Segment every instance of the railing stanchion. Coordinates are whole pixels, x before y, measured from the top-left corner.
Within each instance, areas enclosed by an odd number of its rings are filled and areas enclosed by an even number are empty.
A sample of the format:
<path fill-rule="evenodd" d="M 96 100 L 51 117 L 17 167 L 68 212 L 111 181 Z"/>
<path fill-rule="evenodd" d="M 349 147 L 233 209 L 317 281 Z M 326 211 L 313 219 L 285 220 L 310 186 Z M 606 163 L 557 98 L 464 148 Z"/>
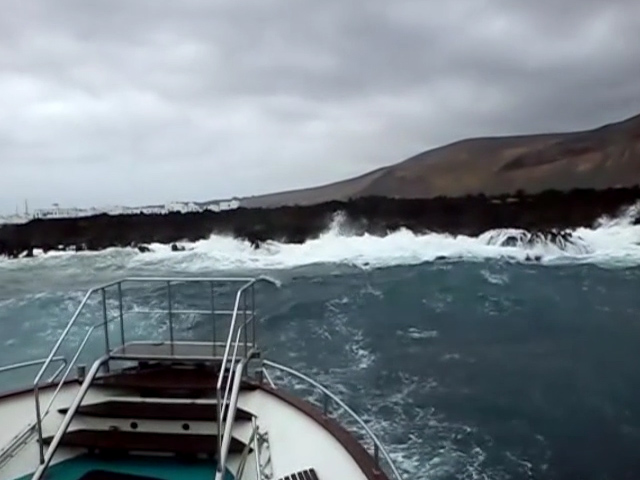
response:
<path fill-rule="evenodd" d="M 222 432 L 224 431 L 222 419 L 221 393 L 219 388 L 216 393 L 217 415 L 218 430 L 217 439 L 217 456 L 218 460 L 217 465 L 217 471 L 222 473 L 220 461 L 222 450 Z M 222 375 L 223 371 L 219 374 Z"/>
<path fill-rule="evenodd" d="M 248 329 L 243 327 L 247 326 L 246 325 L 247 321 L 247 300 L 246 291 L 242 293 L 243 299 L 243 324 L 242 324 L 244 332 L 243 331 L 244 337 L 244 357 L 246 358 L 248 354 Z"/>
<path fill-rule="evenodd" d="M 64 435 L 67 431 L 72 420 L 76 412 L 87 393 L 93 381 L 102 365 L 107 359 L 105 356 L 95 361 L 85 379 L 80 386 L 79 390 L 73 400 L 54 436 L 49 445 L 46 456 L 42 457 L 41 461 L 39 466 L 33 474 L 31 480 L 40 480 L 51 462 Z M 42 445 L 42 441 L 39 443 Z"/>
<path fill-rule="evenodd" d="M 102 301 L 103 319 L 103 324 L 105 340 L 105 355 L 108 357 L 110 353 L 109 337 L 108 326 L 108 316 L 107 311 L 106 292 L 104 287 L 101 290 Z M 107 360 L 104 365 L 104 368 L 107 373 L 109 372 L 109 363 Z"/>
<path fill-rule="evenodd" d="M 44 456 L 44 447 L 42 426 L 41 409 L 39 397 L 39 386 L 36 384 L 34 387 L 35 396 L 36 418 L 38 436 L 39 454 L 39 461 L 40 465 L 44 464 L 45 459 Z"/>
<path fill-rule="evenodd" d="M 256 313 L 255 304 L 255 286 L 253 283 L 251 286 L 251 313 L 253 317 L 252 322 L 252 343 L 254 348 L 256 348 L 256 322 L 255 317 Z"/>
<path fill-rule="evenodd" d="M 121 338 L 121 345 L 124 351 L 125 340 L 124 321 L 123 303 L 122 290 L 122 280 L 117 285 L 118 294 L 119 310 L 119 318 Z"/>
<path fill-rule="evenodd" d="M 252 287 L 257 282 L 263 280 L 279 286 L 278 283 L 267 277 L 262 276 L 250 280 L 236 292 L 233 311 L 216 386 L 216 395 L 218 407 L 218 424 L 221 429 L 223 424 L 226 431 L 218 433 L 219 443 L 218 462 L 216 474 L 216 480 L 221 480 L 225 468 L 226 458 L 228 451 L 228 443 L 231 431 L 227 431 L 227 424 L 230 415 L 235 415 L 235 411 L 238 393 L 236 387 L 231 388 L 232 383 L 239 388 L 240 382 L 245 373 L 248 350 L 247 303 L 246 290 Z M 241 334 L 244 334 L 245 356 L 238 361 L 240 362 L 236 367 L 236 360 L 239 356 L 239 347 L 241 343 Z M 240 301 L 243 301 L 243 324 L 236 330 L 236 324 L 241 307 Z M 226 376 L 226 385 L 223 392 L 223 381 Z"/>
<path fill-rule="evenodd" d="M 212 328 L 213 356 L 217 356 L 216 335 L 216 322 L 215 303 L 214 282 L 212 281 L 208 283 L 210 283 L 210 294 L 211 306 Z"/>
<path fill-rule="evenodd" d="M 167 281 L 167 290 L 168 312 L 169 331 L 170 339 L 170 349 L 171 355 L 174 355 L 174 343 L 173 345 L 174 340 L 173 325 L 172 302 L 172 298 L 171 281 Z"/>

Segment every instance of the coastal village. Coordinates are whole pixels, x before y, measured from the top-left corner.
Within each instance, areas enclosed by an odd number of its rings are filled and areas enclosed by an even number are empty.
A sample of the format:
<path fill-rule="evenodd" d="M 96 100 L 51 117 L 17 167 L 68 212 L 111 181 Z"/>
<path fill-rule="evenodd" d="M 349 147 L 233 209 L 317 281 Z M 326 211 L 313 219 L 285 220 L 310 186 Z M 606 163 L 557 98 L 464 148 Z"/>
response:
<path fill-rule="evenodd" d="M 240 205 L 240 201 L 236 198 L 203 204 L 198 204 L 194 202 L 182 202 L 176 201 L 158 206 L 130 207 L 124 206 L 94 207 L 89 208 L 63 207 L 56 203 L 49 208 L 37 209 L 30 211 L 26 201 L 22 213 L 16 208 L 16 213 L 9 215 L 0 215 L 0 224 L 17 224 L 26 223 L 32 220 L 37 219 L 71 218 L 86 217 L 102 214 L 117 215 L 147 214 L 151 215 L 158 214 L 203 212 L 208 210 L 216 212 L 237 209 Z"/>

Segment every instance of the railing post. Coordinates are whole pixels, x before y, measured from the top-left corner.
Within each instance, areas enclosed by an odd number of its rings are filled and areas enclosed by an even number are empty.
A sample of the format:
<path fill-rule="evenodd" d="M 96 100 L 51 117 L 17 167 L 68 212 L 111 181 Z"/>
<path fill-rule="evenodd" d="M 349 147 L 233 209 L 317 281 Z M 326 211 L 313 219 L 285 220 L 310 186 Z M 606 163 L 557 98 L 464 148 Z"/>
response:
<path fill-rule="evenodd" d="M 80 388 L 73 400 L 55 434 L 49 445 L 46 456 L 42 458 L 40 465 L 32 475 L 31 478 L 34 480 L 40 480 L 51 462 L 64 435 L 67 431 L 72 420 L 77 410 L 84 399 L 98 371 L 106 359 L 105 357 L 97 360 L 92 366 L 87 376 L 80 386 Z"/>
<path fill-rule="evenodd" d="M 214 282 L 210 280 L 210 295 L 211 303 L 212 331 L 213 351 L 213 355 L 217 357 L 216 333 L 216 320 L 215 305 Z"/>
<path fill-rule="evenodd" d="M 36 419 L 38 436 L 39 452 L 39 459 L 40 465 L 44 464 L 45 459 L 44 456 L 44 447 L 42 426 L 41 409 L 39 397 L 39 387 L 37 383 L 34 387 L 35 400 L 36 412 Z"/>
<path fill-rule="evenodd" d="M 105 355 L 108 357 L 110 353 L 109 337 L 108 326 L 108 320 L 106 298 L 106 294 L 105 287 L 101 289 L 102 298 L 103 320 L 103 324 L 105 339 Z M 104 365 L 105 370 L 108 374 L 109 370 L 109 362 L 107 361 Z"/>
<path fill-rule="evenodd" d="M 325 416 L 328 416 L 329 410 L 329 400 L 330 402 L 329 396 L 325 393 L 323 391 L 323 412 Z"/>
<path fill-rule="evenodd" d="M 248 352 L 248 339 L 247 316 L 247 300 L 246 291 L 242 291 L 243 301 L 243 322 L 242 324 L 244 340 L 244 357 L 247 358 Z"/>
<path fill-rule="evenodd" d="M 167 281 L 167 289 L 168 311 L 169 332 L 170 338 L 170 349 L 171 355 L 174 355 L 174 344 L 173 325 L 172 302 L 172 298 L 171 281 Z"/>
<path fill-rule="evenodd" d="M 222 439 L 221 439 L 223 432 L 222 413 L 222 409 L 221 402 L 222 402 L 220 389 L 216 389 L 216 399 L 218 423 L 217 442 L 217 458 L 218 460 L 216 468 L 217 472 L 222 472 L 220 463 L 222 450 Z"/>
<path fill-rule="evenodd" d="M 379 447 L 377 443 L 375 441 L 374 444 L 374 458 L 375 466 L 377 470 L 380 470 L 379 457 Z"/>
<path fill-rule="evenodd" d="M 251 304 L 252 326 L 252 342 L 255 349 L 256 347 L 256 319 L 255 314 L 256 316 L 255 303 L 255 284 L 251 284 Z"/>
<path fill-rule="evenodd" d="M 125 340 L 124 323 L 123 303 L 122 292 L 122 282 L 118 282 L 117 287 L 118 291 L 119 313 L 120 328 L 121 338 L 121 344 L 124 351 Z"/>

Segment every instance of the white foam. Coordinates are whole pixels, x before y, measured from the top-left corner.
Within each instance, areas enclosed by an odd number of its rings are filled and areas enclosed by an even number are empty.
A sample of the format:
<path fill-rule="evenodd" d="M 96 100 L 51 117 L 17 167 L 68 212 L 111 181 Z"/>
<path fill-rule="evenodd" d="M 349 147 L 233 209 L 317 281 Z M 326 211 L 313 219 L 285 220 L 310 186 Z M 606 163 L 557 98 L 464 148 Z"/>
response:
<path fill-rule="evenodd" d="M 640 225 L 632 225 L 640 210 L 640 206 L 633 206 L 617 219 L 600 219 L 594 228 L 580 228 L 574 231 L 575 242 L 561 246 L 543 241 L 526 242 L 527 233 L 519 230 L 509 229 L 493 230 L 476 237 L 439 234 L 417 234 L 405 229 L 382 236 L 350 234 L 341 217 L 337 217 L 328 230 L 317 238 L 301 244 L 285 244 L 269 240 L 256 250 L 247 242 L 227 236 L 213 235 L 207 239 L 192 243 L 183 243 L 187 251 L 173 252 L 168 245 L 151 244 L 152 253 L 140 253 L 131 249 L 110 249 L 101 253 L 91 252 L 47 254 L 34 259 L 0 260 L 0 267 L 13 263 L 49 261 L 90 256 L 106 256 L 126 268 L 156 268 L 197 271 L 252 269 L 287 269 L 313 264 L 345 264 L 366 268 L 417 264 L 443 258 L 478 260 L 494 258 L 506 258 L 518 261 L 537 259 L 546 264 L 586 262 L 619 266 L 640 265 Z M 508 246 L 504 246 L 506 237 L 516 238 Z"/>
<path fill-rule="evenodd" d="M 416 340 L 436 338 L 439 336 L 439 332 L 435 330 L 424 330 L 414 327 L 409 327 L 406 331 L 401 331 L 395 332 L 399 335 L 407 337 Z"/>
<path fill-rule="evenodd" d="M 506 274 L 501 274 L 493 273 L 483 268 L 480 273 L 488 282 L 497 285 L 506 285 L 509 281 L 509 276 Z"/>

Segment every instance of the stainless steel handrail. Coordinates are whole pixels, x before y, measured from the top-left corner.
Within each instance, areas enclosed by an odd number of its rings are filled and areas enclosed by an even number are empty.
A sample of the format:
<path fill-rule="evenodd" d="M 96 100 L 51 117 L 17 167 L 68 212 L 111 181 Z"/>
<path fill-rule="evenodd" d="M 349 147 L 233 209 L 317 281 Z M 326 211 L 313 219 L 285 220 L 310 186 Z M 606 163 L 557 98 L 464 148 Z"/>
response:
<path fill-rule="evenodd" d="M 238 364 L 235 371 L 233 388 L 231 390 L 230 407 L 229 405 L 228 416 L 229 418 L 224 420 L 224 430 L 221 430 L 223 423 L 219 420 L 218 438 L 221 438 L 220 454 L 218 458 L 215 480 L 222 480 L 226 469 L 226 465 L 232 434 L 233 425 L 237 408 L 237 403 L 246 359 L 242 359 Z"/>
<path fill-rule="evenodd" d="M 185 283 L 200 282 L 249 282 L 256 279 L 248 277 L 172 277 L 127 277 L 97 286 L 88 290 L 79 306 L 61 334 L 34 380 L 34 387 L 38 384 L 47 368 L 59 349 L 62 343 L 75 323 L 90 297 L 96 292 L 118 285 L 119 286 L 127 282 L 137 282 L 135 283 L 146 282 L 154 283 L 161 282 L 181 282 Z"/>
<path fill-rule="evenodd" d="M 36 419 L 36 423 L 39 440 L 39 451 L 41 463 L 43 462 L 45 457 L 42 426 L 42 420 L 49 412 L 53 403 L 66 380 L 71 370 L 77 361 L 92 334 L 98 327 L 103 326 L 104 322 L 100 322 L 91 326 L 87 331 L 80 345 L 76 351 L 63 376 L 59 382 L 44 411 L 44 413 L 41 413 L 39 393 L 38 386 L 34 387 L 35 393 Z M 106 323 L 116 320 L 113 319 Z"/>
<path fill-rule="evenodd" d="M 278 282 L 268 277 L 263 276 L 252 279 L 240 278 L 197 278 L 153 277 L 132 277 L 91 289 L 87 292 L 79 307 L 61 335 L 34 381 L 34 388 L 40 449 L 40 465 L 33 475 L 31 480 L 40 480 L 50 463 L 63 436 L 66 432 L 78 408 L 102 365 L 108 363 L 111 353 L 108 344 L 107 316 L 105 311 L 103 321 L 90 327 L 81 343 L 47 407 L 47 412 L 70 370 L 77 360 L 91 335 L 98 326 L 104 326 L 105 332 L 106 354 L 95 362 L 68 410 L 45 455 L 44 451 L 38 387 L 44 370 L 49 364 L 92 294 L 97 291 L 103 291 L 103 302 L 105 302 L 104 292 L 109 286 L 118 285 L 118 290 L 121 330 L 123 322 L 122 295 L 121 285 L 125 282 L 167 282 L 169 309 L 169 321 L 171 325 L 171 282 L 246 282 L 237 293 L 222 365 L 222 372 L 225 372 L 239 308 L 239 304 L 242 293 L 260 281 L 266 281 L 279 287 Z M 231 438 L 231 432 L 237 406 L 237 401 L 246 360 L 242 358 L 236 368 L 234 385 L 231 391 L 230 408 L 226 412 L 232 421 L 225 424 L 224 432 L 221 436 L 222 417 L 218 416 L 218 447 L 220 464 L 225 465 Z M 217 388 L 217 397 L 220 398 L 222 374 L 219 376 Z M 232 365 L 234 365 L 239 340 L 237 336 Z M 245 302 L 243 327 L 247 325 Z M 255 305 L 252 305 L 252 320 L 255 316 Z M 171 344 L 173 348 L 173 336 L 171 331 Z M 212 307 L 212 312 L 205 312 L 216 314 Z M 243 330 L 239 328 L 238 335 Z M 124 346 L 124 332 L 121 332 L 123 337 Z"/>
<path fill-rule="evenodd" d="M 260 442 L 259 438 L 260 434 L 258 425 L 255 416 L 252 419 L 252 428 L 255 433 L 253 440 L 255 454 L 256 472 L 256 480 L 262 480 L 263 475 L 262 474 L 262 470 L 260 450 Z"/>
<path fill-rule="evenodd" d="M 66 359 L 62 362 L 60 366 L 48 380 L 50 383 L 53 382 L 64 369 L 67 364 Z"/>
<path fill-rule="evenodd" d="M 240 458 L 236 473 L 234 477 L 237 479 L 242 479 L 248 460 L 252 447 L 254 452 L 254 453 L 258 454 L 255 446 L 257 429 L 257 424 L 254 416 L 251 422 L 251 432 L 249 438 L 244 447 L 240 455 Z M 259 476 L 255 478 L 258 480 Z"/>
<path fill-rule="evenodd" d="M 103 284 L 99 286 L 89 289 L 71 319 L 67 324 L 51 351 L 34 380 L 34 386 L 38 384 L 49 365 L 59 349 L 62 343 L 77 320 L 89 299 L 94 293 L 108 288 L 128 282 L 148 282 L 152 283 L 163 282 L 177 282 L 182 283 L 205 282 L 233 282 L 237 283 L 242 282 L 256 283 L 257 281 L 264 280 L 268 281 L 276 285 L 280 285 L 277 281 L 265 276 L 255 278 L 245 277 L 145 277 L 129 277 Z M 236 313 L 234 308 L 234 315 Z"/>
<path fill-rule="evenodd" d="M 231 359 L 229 369 L 230 373 L 234 369 L 235 363 L 238 357 L 237 353 L 240 342 L 240 337 L 246 326 L 255 320 L 255 314 L 252 313 L 251 317 L 243 322 L 237 330 L 233 344 L 233 352 L 230 357 Z M 231 376 L 229 376 L 225 389 L 222 405 L 221 415 L 224 415 L 224 411 L 231 382 Z M 245 358 L 248 356 L 248 345 L 245 340 L 244 348 Z M 224 371 L 225 365 L 223 360 L 223 365 L 220 371 Z M 253 348 L 255 348 L 255 338 L 253 338 Z M 219 383 L 221 380 L 219 377 Z"/>
<path fill-rule="evenodd" d="M 47 358 L 40 359 L 22 362 L 0 367 L 0 374 L 15 370 L 21 369 L 42 364 L 46 362 Z M 50 363 L 54 363 L 61 362 L 62 364 L 54 373 L 48 380 L 50 382 L 54 381 L 67 364 L 66 358 L 62 356 L 55 356 Z"/>
<path fill-rule="evenodd" d="M 245 321 L 238 327 L 233 346 L 233 352 L 231 355 L 231 362 L 229 367 L 229 371 L 233 371 L 238 355 L 238 349 L 241 342 L 240 341 L 241 334 L 246 331 L 246 327 L 250 324 L 255 324 L 257 318 L 253 312 L 247 319 L 245 316 Z M 222 401 L 222 408 L 221 412 L 224 413 L 224 408 L 226 405 L 226 399 L 230 387 L 231 377 L 228 377 L 225 392 L 224 401 Z M 244 349 L 244 359 L 248 359 L 249 352 L 248 347 L 247 337 L 245 334 Z M 256 349 L 255 340 L 255 331 L 254 331 L 252 347 L 252 351 Z"/>
<path fill-rule="evenodd" d="M 395 479 L 402 480 L 401 476 L 389 454 L 383 445 L 377 437 L 360 417 L 356 413 L 334 394 L 321 384 L 306 375 L 291 368 L 265 359 L 262 359 L 263 365 L 265 365 L 289 374 L 311 385 L 322 392 L 325 396 L 329 398 L 350 415 L 359 425 L 364 431 L 373 443 L 374 447 L 373 457 L 377 467 L 380 468 L 379 455 L 381 454 L 388 464 Z M 267 373 L 266 377 L 274 388 L 275 385 Z"/>
<path fill-rule="evenodd" d="M 45 462 L 44 449 L 42 438 L 42 418 L 39 394 L 40 383 L 45 372 L 49 366 L 57 357 L 55 356 L 85 307 L 91 296 L 97 292 L 102 292 L 103 311 L 104 321 L 90 327 L 76 352 L 61 381 L 58 385 L 43 415 L 47 414 L 55 398 L 91 335 L 99 325 L 103 325 L 105 330 L 105 353 L 108 357 L 111 352 L 107 327 L 108 322 L 120 320 L 121 339 L 124 346 L 124 313 L 122 299 L 122 285 L 128 282 L 135 283 L 158 283 L 162 282 L 167 284 L 169 299 L 169 310 L 161 312 L 169 314 L 169 321 L 171 325 L 171 314 L 190 313 L 210 314 L 213 316 L 215 333 L 215 315 L 232 315 L 229 338 L 225 346 L 225 354 L 228 359 L 229 343 L 235 324 L 239 304 L 237 300 L 233 311 L 216 311 L 212 306 L 212 311 L 198 311 L 180 310 L 172 312 L 171 305 L 171 283 L 178 284 L 199 282 L 216 283 L 244 283 L 239 292 L 260 281 L 266 281 L 278 286 L 277 280 L 264 276 L 254 278 L 248 277 L 129 277 L 117 280 L 94 287 L 88 290 L 74 314 L 63 330 L 33 381 L 34 398 L 36 409 L 36 420 L 40 442 L 40 463 Z M 107 321 L 105 290 L 114 286 L 118 287 L 119 316 Z M 54 380 L 64 368 L 64 365 L 55 373 Z M 108 358 L 106 365 L 108 369 Z"/>
<path fill-rule="evenodd" d="M 179 310 L 173 309 L 170 311 L 174 314 L 181 314 L 204 315 L 209 315 L 213 313 L 217 315 L 232 315 L 234 310 L 216 310 L 212 312 L 211 310 Z M 141 314 L 159 314 L 168 313 L 168 310 L 157 309 L 155 310 L 133 310 L 132 313 Z"/>
<path fill-rule="evenodd" d="M 225 389 L 224 398 L 222 395 L 222 384 L 227 368 L 231 346 L 233 342 L 237 319 L 240 308 L 240 301 L 245 291 L 259 282 L 262 281 L 269 283 L 279 288 L 281 283 L 267 276 L 260 276 L 251 280 L 244 285 L 237 291 L 234 306 L 233 312 L 220 370 L 216 386 L 216 393 L 218 420 L 219 429 L 226 421 L 225 416 L 229 413 L 228 397 L 230 393 L 230 387 L 232 379 L 233 368 L 236 359 L 240 333 L 243 327 L 247 324 L 246 313 L 246 303 L 245 306 L 245 321 L 241 328 L 237 332 L 233 355 L 231 359 L 231 366 Z M 224 438 L 218 435 L 218 458 L 222 458 L 222 453 Z M 224 471 L 224 467 L 223 462 L 218 462 L 217 472 L 217 476 Z M 255 317 L 255 305 L 252 305 L 252 321 Z M 245 355 L 247 354 L 245 341 Z"/>
<path fill-rule="evenodd" d="M 101 366 L 108 361 L 108 355 L 104 355 L 99 359 L 95 361 L 83 382 L 77 394 L 68 410 L 51 442 L 46 455 L 42 460 L 39 466 L 34 473 L 31 480 L 39 480 L 47 469 L 61 441 L 63 436 L 66 432 L 77 410 L 89 389 Z"/>
<path fill-rule="evenodd" d="M 104 326 L 105 323 L 101 321 L 91 326 L 87 331 L 83 339 L 71 360 L 68 365 L 67 368 L 48 404 L 43 415 L 46 416 L 50 409 L 59 391 L 68 377 L 69 374 L 76 363 L 80 355 L 84 349 L 89 339 L 95 330 L 99 327 Z M 112 322 L 118 320 L 114 318 L 106 322 L 108 326 L 108 324 Z"/>
<path fill-rule="evenodd" d="M 4 459 L 14 447 L 22 441 L 24 441 L 24 438 L 32 433 L 36 427 L 36 422 L 31 422 L 21 431 L 6 445 L 0 451 L 0 465 L 2 465 Z M 0 374 L 25 368 L 43 363 L 47 360 L 43 358 L 34 360 L 22 362 L 0 367 Z M 53 382 L 64 369 L 67 364 L 66 358 L 62 356 L 57 356 L 52 358 L 52 363 L 61 362 L 60 366 L 48 380 L 49 383 Z"/>
<path fill-rule="evenodd" d="M 36 376 L 34 380 L 34 387 L 37 387 L 46 369 L 49 365 L 53 357 L 58 351 L 62 343 L 68 334 L 71 328 L 75 323 L 81 312 L 92 294 L 97 289 L 90 289 L 85 295 L 80 305 L 56 342 L 45 362 Z"/>

